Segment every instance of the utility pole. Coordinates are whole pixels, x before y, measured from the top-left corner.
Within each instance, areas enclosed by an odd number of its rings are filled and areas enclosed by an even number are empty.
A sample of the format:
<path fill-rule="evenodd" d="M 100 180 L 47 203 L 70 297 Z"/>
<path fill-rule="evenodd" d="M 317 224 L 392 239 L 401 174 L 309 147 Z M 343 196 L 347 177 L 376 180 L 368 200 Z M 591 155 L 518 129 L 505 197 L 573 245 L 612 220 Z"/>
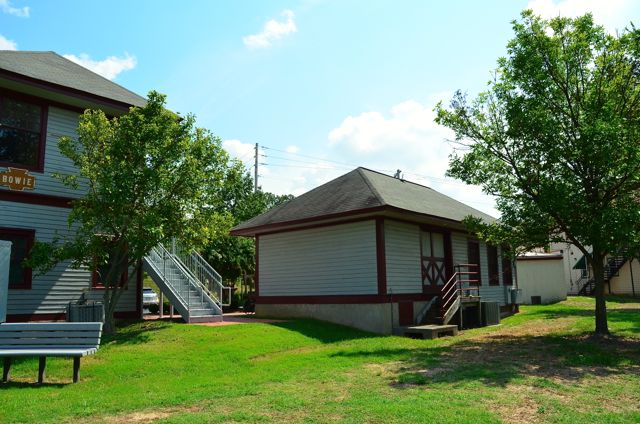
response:
<path fill-rule="evenodd" d="M 258 143 L 255 143 L 255 152 L 254 173 L 254 193 L 256 193 L 258 189 L 258 168 L 259 162 L 258 164 L 259 152 L 259 147 Z"/>

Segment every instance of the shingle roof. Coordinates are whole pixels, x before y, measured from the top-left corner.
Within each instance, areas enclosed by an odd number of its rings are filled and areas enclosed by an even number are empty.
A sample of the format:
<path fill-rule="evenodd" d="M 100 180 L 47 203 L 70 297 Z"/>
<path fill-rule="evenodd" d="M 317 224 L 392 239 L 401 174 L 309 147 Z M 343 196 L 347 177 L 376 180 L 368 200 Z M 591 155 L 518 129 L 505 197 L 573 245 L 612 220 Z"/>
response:
<path fill-rule="evenodd" d="M 144 106 L 145 102 L 144 98 L 109 80 L 53 52 L 11 51 L 1 50 L 0 55 L 0 69 L 29 77 L 34 79 L 80 91 L 133 106 Z"/>
<path fill-rule="evenodd" d="M 324 217 L 379 208 L 389 207 L 411 212 L 460 222 L 469 214 L 490 222 L 496 219 L 467 205 L 425 186 L 396 178 L 364 168 L 360 167 L 266 212 L 238 225 L 232 229 L 232 234 L 248 234 L 251 229 L 302 220 L 322 219 Z"/>

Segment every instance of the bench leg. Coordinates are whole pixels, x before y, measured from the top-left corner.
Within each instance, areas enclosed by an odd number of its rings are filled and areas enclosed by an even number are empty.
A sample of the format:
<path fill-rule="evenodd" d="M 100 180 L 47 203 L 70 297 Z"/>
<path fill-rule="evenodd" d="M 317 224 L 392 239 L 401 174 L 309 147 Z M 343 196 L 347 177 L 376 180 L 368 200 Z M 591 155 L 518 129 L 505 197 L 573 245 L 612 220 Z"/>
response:
<path fill-rule="evenodd" d="M 74 357 L 73 360 L 73 383 L 77 383 L 79 380 L 80 359 L 80 358 L 81 357 Z"/>
<path fill-rule="evenodd" d="M 10 357 L 5 357 L 4 359 L 3 376 L 2 381 L 5 383 L 9 381 L 11 364 L 12 364 L 12 358 Z"/>
<path fill-rule="evenodd" d="M 44 381 L 45 375 L 46 361 L 46 357 L 42 356 L 40 357 L 39 358 L 39 363 L 38 380 L 38 384 L 42 384 Z"/>

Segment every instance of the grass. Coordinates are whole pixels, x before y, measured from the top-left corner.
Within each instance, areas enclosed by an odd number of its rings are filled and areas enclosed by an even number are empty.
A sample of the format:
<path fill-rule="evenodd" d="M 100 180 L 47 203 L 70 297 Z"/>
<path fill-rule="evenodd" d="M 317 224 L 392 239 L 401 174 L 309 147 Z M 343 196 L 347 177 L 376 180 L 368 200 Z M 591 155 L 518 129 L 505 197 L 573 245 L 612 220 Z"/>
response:
<path fill-rule="evenodd" d="M 71 360 L 51 358 L 48 362 L 46 385 L 33 385 L 37 371 L 37 360 L 19 360 L 12 370 L 12 383 L 0 385 L 0 422 L 131 422 L 196 423 L 200 422 L 381 423 L 403 422 L 482 423 L 504 422 L 601 423 L 640 422 L 640 302 L 617 298 L 609 301 L 609 323 L 615 337 L 605 340 L 591 339 L 593 300 L 586 298 L 574 298 L 556 305 L 522 307 L 522 313 L 504 320 L 500 326 L 464 331 L 459 337 L 425 340 L 378 336 L 344 327 L 308 320 L 295 320 L 281 323 L 212 327 L 164 322 L 136 322 L 123 326 L 115 337 L 105 337 L 97 355 L 83 359 L 80 384 L 70 384 Z"/>

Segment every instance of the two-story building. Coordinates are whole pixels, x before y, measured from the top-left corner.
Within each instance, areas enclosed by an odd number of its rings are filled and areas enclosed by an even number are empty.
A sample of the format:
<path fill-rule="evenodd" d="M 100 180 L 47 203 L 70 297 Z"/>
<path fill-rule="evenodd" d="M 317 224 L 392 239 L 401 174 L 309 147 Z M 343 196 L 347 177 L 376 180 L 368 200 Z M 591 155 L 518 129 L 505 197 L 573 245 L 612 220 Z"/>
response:
<path fill-rule="evenodd" d="M 21 263 L 36 240 L 51 241 L 57 235 L 62 236 L 69 231 L 68 218 L 71 201 L 82 195 L 82 189 L 75 190 L 66 186 L 52 175 L 56 173 L 68 174 L 74 172 L 73 164 L 58 150 L 58 141 L 61 136 L 75 137 L 79 116 L 85 109 L 100 109 L 110 116 L 117 116 L 127 112 L 131 106 L 144 106 L 144 98 L 52 52 L 0 51 L 0 239 L 12 241 L 12 250 L 10 262 L 7 316 L 8 321 L 44 320 L 63 320 L 68 303 L 79 299 L 84 293 L 86 298 L 101 300 L 100 282 L 86 269 L 72 269 L 68 263 L 61 263 L 45 275 L 35 276 L 30 269 L 22 268 Z M 141 275 L 138 275 L 136 287 L 128 287 L 117 306 L 120 317 L 136 317 L 141 315 Z"/>

